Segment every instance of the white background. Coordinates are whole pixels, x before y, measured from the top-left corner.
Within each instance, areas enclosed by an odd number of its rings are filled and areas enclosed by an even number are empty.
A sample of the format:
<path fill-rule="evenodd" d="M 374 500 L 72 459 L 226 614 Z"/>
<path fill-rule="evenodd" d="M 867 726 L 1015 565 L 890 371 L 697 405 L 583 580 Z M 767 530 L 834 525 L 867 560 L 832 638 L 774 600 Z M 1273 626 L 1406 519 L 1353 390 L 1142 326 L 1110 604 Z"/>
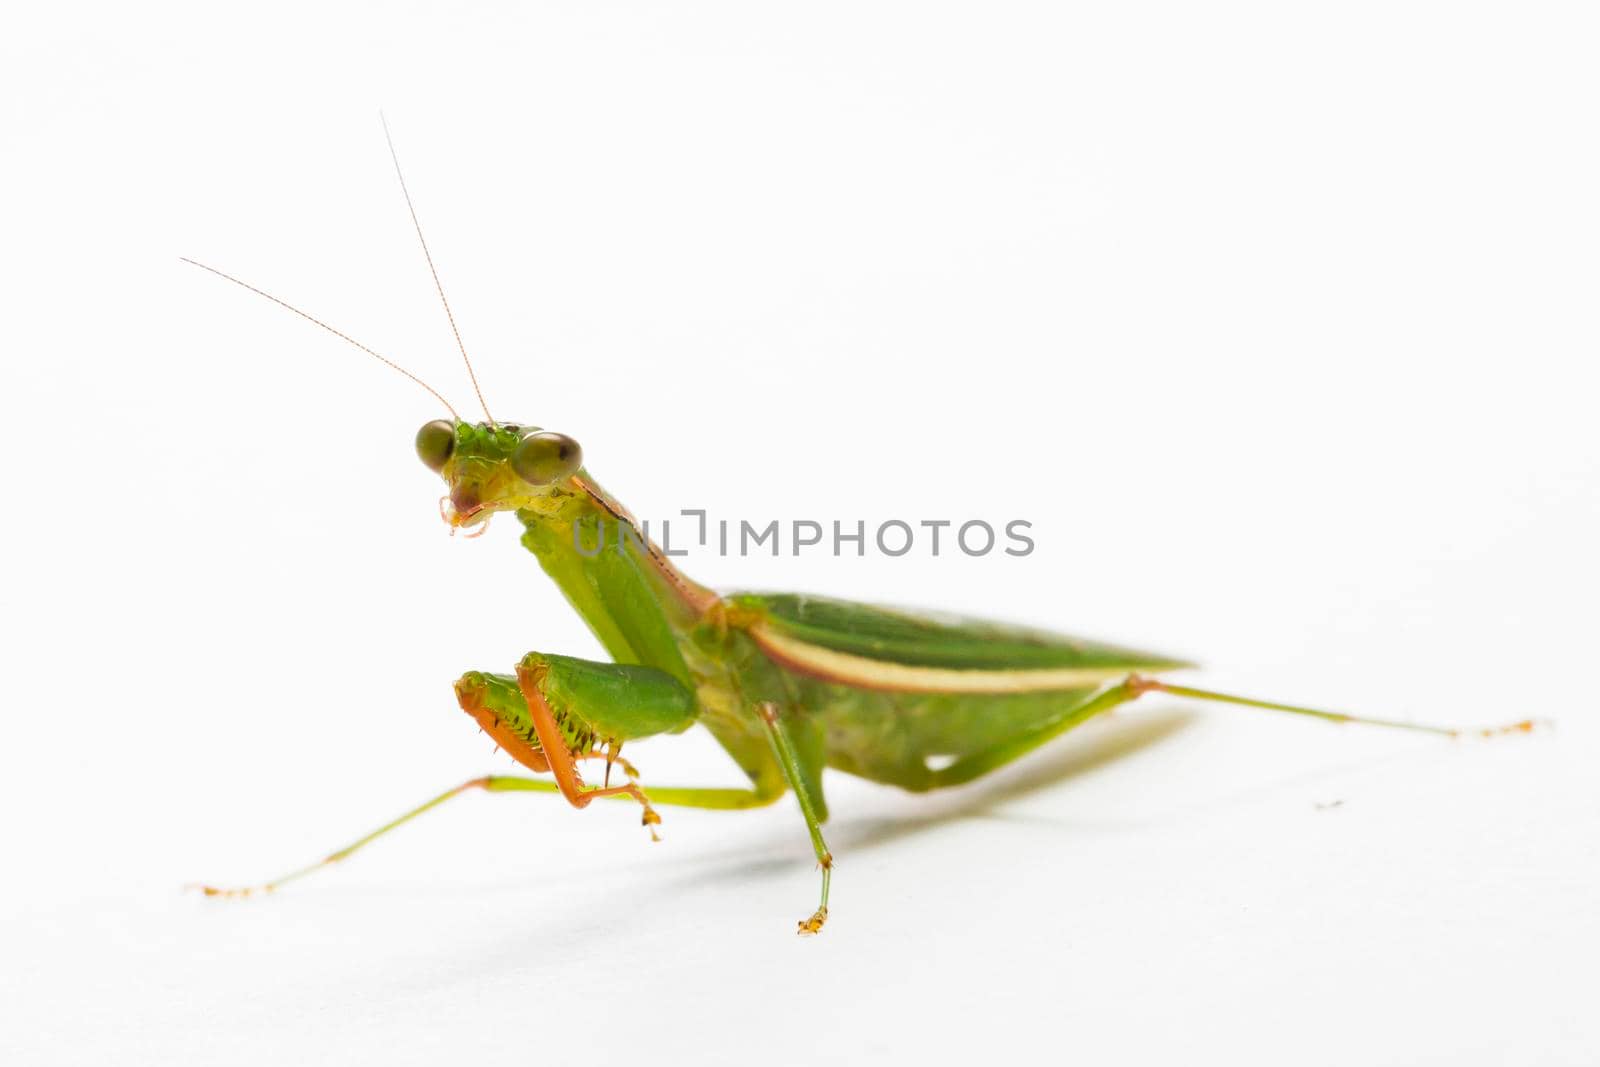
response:
<path fill-rule="evenodd" d="M 712 4 L 28 6 L 8 13 L 0 47 L 0 286 L 5 435 L 0 1054 L 8 1063 L 921 1062 L 1594 1063 L 1600 808 L 1595 642 L 1597 259 L 1596 25 L 1586 4 L 1273 4 Z M 449 684 L 464 668 L 503 669 L 529 648 L 594 655 L 598 648 L 502 522 L 474 543 L 447 537 L 410 436 L 438 405 L 363 355 L 176 257 L 214 261 L 328 318 L 473 408 L 381 141 L 378 108 L 391 119 L 419 208 L 495 414 L 576 434 L 597 477 L 644 517 L 700 506 L 729 519 L 1031 519 L 1039 546 L 1032 557 L 690 558 L 690 573 L 717 586 L 798 589 L 992 615 L 1199 658 L 1214 687 L 1451 725 L 1554 718 L 1542 735 L 1461 744 L 1150 698 L 973 787 L 929 799 L 833 776 L 834 919 L 819 940 L 792 936 L 815 896 L 815 866 L 793 801 L 753 814 L 667 812 L 663 844 L 650 846 L 625 807 L 576 813 L 543 796 L 468 797 L 332 872 L 263 901 L 224 905 L 180 891 L 188 880 L 254 881 L 307 861 L 449 784 L 509 765 L 454 707 Z M 648 782 L 737 785 L 738 774 L 701 733 L 634 746 Z"/>

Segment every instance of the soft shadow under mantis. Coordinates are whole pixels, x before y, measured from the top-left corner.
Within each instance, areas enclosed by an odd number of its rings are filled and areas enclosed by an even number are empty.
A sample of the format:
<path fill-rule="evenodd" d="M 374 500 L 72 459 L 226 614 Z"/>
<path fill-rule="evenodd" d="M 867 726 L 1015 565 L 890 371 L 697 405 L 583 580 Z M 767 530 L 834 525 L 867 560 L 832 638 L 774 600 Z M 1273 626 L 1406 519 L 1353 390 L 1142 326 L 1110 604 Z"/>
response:
<path fill-rule="evenodd" d="M 1071 779 L 1080 778 L 1161 742 L 1189 725 L 1197 714 L 1187 710 L 1154 708 L 1137 714 L 1110 716 L 1075 731 L 1067 738 L 995 774 L 958 788 L 914 796 L 913 800 L 922 810 L 913 815 L 852 817 L 845 805 L 836 805 L 826 833 L 841 858 L 964 819 L 990 817 L 1002 805 Z M 703 885 L 711 868 L 726 876 L 773 877 L 791 868 L 796 861 L 786 853 L 752 857 L 745 853 L 727 852 L 724 860 L 702 856 L 684 862 L 693 864 L 694 873 L 674 880 L 683 887 Z"/>
<path fill-rule="evenodd" d="M 997 774 L 947 792 L 931 793 L 920 799 L 926 810 L 909 816 L 838 820 L 831 833 L 841 854 L 863 851 L 961 819 L 1000 817 L 996 808 L 1072 779 L 1079 779 L 1166 740 L 1195 721 L 1196 712 L 1172 708 L 1155 708 L 1134 714 L 1109 716 L 1076 731 L 1067 738 Z M 1066 819 L 1051 819 L 1060 824 Z"/>

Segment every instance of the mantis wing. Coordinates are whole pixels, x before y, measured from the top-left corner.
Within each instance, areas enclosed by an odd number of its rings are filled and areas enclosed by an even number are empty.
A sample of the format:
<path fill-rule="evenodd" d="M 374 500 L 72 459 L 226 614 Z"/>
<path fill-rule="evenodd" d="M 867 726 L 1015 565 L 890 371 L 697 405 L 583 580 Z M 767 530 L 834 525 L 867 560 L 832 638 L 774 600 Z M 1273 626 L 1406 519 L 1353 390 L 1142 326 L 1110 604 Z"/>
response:
<path fill-rule="evenodd" d="M 742 593 L 731 598 L 738 609 L 760 619 L 754 630 L 760 643 L 799 666 L 866 660 L 883 665 L 930 669 L 924 674 L 944 676 L 948 671 L 1016 675 L 1018 683 L 1031 674 L 1112 678 L 1133 671 L 1159 672 L 1193 666 L 1176 658 L 1033 629 L 983 620 L 857 603 L 809 595 Z"/>

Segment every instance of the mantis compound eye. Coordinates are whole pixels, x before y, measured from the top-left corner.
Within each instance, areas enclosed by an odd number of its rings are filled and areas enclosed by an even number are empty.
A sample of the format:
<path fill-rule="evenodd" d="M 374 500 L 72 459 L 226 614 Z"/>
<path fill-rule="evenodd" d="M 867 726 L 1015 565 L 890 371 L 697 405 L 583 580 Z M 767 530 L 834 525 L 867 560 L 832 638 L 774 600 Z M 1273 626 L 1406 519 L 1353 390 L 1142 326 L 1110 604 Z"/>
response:
<path fill-rule="evenodd" d="M 548 485 L 567 479 L 582 466 L 582 449 L 575 440 L 563 434 L 547 431 L 540 431 L 527 435 L 512 453 L 510 461 L 512 467 L 523 480 L 534 485 Z"/>
<path fill-rule="evenodd" d="M 418 456 L 425 465 L 436 472 L 440 472 L 453 452 L 455 441 L 455 429 L 453 424 L 446 420 L 435 420 L 425 424 L 418 432 L 415 439 L 415 445 Z"/>

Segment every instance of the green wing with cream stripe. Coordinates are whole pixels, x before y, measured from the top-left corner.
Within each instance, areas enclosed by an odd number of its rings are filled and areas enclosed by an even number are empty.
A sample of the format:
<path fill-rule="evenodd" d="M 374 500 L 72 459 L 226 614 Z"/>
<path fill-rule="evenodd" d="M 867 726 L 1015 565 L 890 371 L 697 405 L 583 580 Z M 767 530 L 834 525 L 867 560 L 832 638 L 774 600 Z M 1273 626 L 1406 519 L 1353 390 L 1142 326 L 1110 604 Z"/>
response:
<path fill-rule="evenodd" d="M 862 688 L 917 692 L 968 693 L 1010 693 L 1093 688 L 1135 672 L 1155 673 L 1193 666 L 1176 658 L 999 623 L 859 604 L 815 596 L 745 593 L 730 599 L 752 636 L 769 656 L 796 672 Z"/>

